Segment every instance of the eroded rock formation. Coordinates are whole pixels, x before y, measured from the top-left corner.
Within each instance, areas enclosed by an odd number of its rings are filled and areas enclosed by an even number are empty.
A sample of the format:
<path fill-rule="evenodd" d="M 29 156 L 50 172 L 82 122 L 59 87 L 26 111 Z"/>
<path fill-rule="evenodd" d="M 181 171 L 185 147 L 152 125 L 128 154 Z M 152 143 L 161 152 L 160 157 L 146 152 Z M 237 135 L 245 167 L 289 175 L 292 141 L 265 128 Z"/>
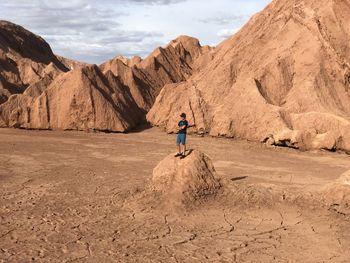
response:
<path fill-rule="evenodd" d="M 350 150 L 350 47 L 347 40 L 350 36 L 350 7 L 347 1 L 327 1 L 275 0 L 265 10 L 254 16 L 242 30 L 215 48 L 213 61 L 200 65 L 201 69 L 185 82 L 174 85 L 167 85 L 161 92 L 146 118 L 153 124 L 164 127 L 167 132 L 175 132 L 177 117 L 181 111 L 187 112 L 191 123 L 195 125 L 194 131 L 212 135 L 264 141 L 277 145 L 289 146 L 302 149 Z"/>
<path fill-rule="evenodd" d="M 49 45 L 40 37 L 26 30 L 22 27 L 6 21 L 0 21 L 0 104 L 4 102 L 13 94 L 18 94 L 23 93 L 25 89 L 31 85 L 34 85 L 45 77 L 45 82 L 48 82 L 52 75 L 68 71 L 67 67 L 59 61 L 57 57 L 53 53 Z"/>
<path fill-rule="evenodd" d="M 50 47 L 44 40 L 21 27 L 6 21 L 1 21 L 0 29 L 0 127 L 9 127 L 33 129 L 95 130 L 119 132 L 129 131 L 145 121 L 145 114 L 153 104 L 162 87 L 166 84 L 183 81 L 190 77 L 196 70 L 196 60 L 200 61 L 205 54 L 210 58 L 211 47 L 201 47 L 197 39 L 184 36 L 179 37 L 164 48 L 158 48 L 144 60 L 138 57 L 131 59 L 124 58 L 119 56 L 99 66 L 90 65 L 54 55 Z"/>

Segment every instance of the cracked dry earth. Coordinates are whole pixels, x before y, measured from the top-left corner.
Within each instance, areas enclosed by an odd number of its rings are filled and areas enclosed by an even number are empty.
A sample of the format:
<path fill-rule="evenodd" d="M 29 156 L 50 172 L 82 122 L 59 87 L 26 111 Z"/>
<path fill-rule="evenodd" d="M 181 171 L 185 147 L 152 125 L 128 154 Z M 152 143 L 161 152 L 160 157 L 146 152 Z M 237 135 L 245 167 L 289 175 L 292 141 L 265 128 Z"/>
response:
<path fill-rule="evenodd" d="M 0 129 L 0 262 L 227 262 L 350 262 L 350 238 L 349 215 L 337 212 L 317 202 L 289 201 L 279 197 L 275 200 L 257 200 L 261 195 L 254 196 L 254 188 L 249 192 L 250 200 L 241 195 L 223 195 L 190 209 L 179 210 L 159 209 L 159 202 L 137 202 L 139 193 L 143 190 L 151 176 L 153 168 L 168 154 L 173 152 L 174 136 L 165 134 L 155 128 L 136 133 L 126 134 L 105 134 L 101 133 L 33 131 Z M 218 173 L 227 190 L 234 192 L 252 185 L 264 183 L 278 187 L 290 196 L 303 195 L 335 180 L 350 167 L 350 159 L 346 155 L 331 153 L 303 153 L 288 149 L 272 149 L 254 143 L 190 136 L 189 145 L 206 153 L 211 157 Z"/>

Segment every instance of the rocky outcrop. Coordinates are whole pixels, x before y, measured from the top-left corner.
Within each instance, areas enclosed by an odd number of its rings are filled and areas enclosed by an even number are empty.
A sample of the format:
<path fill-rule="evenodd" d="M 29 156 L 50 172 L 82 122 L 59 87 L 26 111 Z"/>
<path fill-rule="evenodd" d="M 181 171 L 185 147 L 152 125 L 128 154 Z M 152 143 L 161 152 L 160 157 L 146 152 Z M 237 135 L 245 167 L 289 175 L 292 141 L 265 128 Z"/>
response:
<path fill-rule="evenodd" d="M 110 71 L 121 79 L 122 83 L 129 88 L 139 107 L 145 111 L 149 111 L 160 91 L 166 84 L 177 83 L 187 80 L 198 68 L 198 66 L 204 58 L 210 60 L 212 48 L 206 46 L 202 47 L 197 39 L 186 36 L 181 36 L 172 41 L 164 48 L 160 47 L 156 49 L 147 57 L 143 61 L 139 56 L 129 59 L 119 56 L 102 64 L 100 67 L 104 73 Z"/>
<path fill-rule="evenodd" d="M 348 171 L 343 174 L 334 182 L 327 185 L 320 191 L 321 195 L 321 199 L 323 199 L 327 205 L 331 207 L 331 209 L 345 214 L 350 214 L 350 171 Z"/>
<path fill-rule="evenodd" d="M 128 131 L 145 121 L 145 114 L 151 107 L 160 91 L 165 84 L 184 81 L 191 76 L 196 69 L 196 61 L 202 59 L 205 53 L 210 58 L 211 47 L 201 47 L 198 40 L 184 36 L 179 37 L 164 48 L 158 48 L 149 56 L 143 60 L 138 56 L 130 59 L 119 56 L 103 64 L 99 67 L 54 55 L 50 47 L 44 40 L 21 27 L 6 21 L 0 21 L 0 127 L 9 127 L 33 129 L 96 130 L 118 132 Z"/>
<path fill-rule="evenodd" d="M 68 69 L 70 70 L 74 70 L 74 69 L 82 67 L 92 65 L 87 63 L 86 63 L 67 58 L 57 55 L 56 54 L 57 59 Z"/>
<path fill-rule="evenodd" d="M 217 179 L 215 169 L 209 157 L 203 153 L 197 150 L 194 150 L 184 159 L 177 158 L 172 154 L 168 156 L 163 160 L 154 168 L 152 180 L 150 186 L 149 185 L 150 190 L 160 195 L 163 200 L 169 205 L 182 206 L 187 206 L 204 200 L 208 197 L 216 194 L 221 186 L 219 180 Z"/>
<path fill-rule="evenodd" d="M 40 81 L 44 78 L 48 81 L 46 74 L 49 71 L 55 70 L 56 74 L 68 71 L 67 67 L 59 61 L 57 57 L 53 53 L 49 45 L 40 37 L 28 31 L 22 27 L 6 21 L 0 21 L 0 104 L 4 103 L 13 94 L 20 94 L 24 92 L 28 86 L 32 85 Z"/>
<path fill-rule="evenodd" d="M 22 95 L 14 95 L 5 103 L 0 106 L 1 117 L 0 122 L 3 126 L 10 127 L 34 129 L 94 130 L 123 132 L 134 127 L 142 121 L 143 114 L 137 106 L 127 88 L 124 87 L 118 78 L 111 74 L 104 75 L 97 66 L 85 66 L 60 75 L 57 77 L 46 87 L 44 80 L 36 85 L 30 86 Z"/>
<path fill-rule="evenodd" d="M 346 14 L 350 11 L 350 7 L 346 1 L 327 1 L 275 0 L 265 10 L 254 16 L 242 30 L 216 47 L 212 60 L 199 66 L 200 70 L 185 82 L 166 86 L 162 91 L 147 116 L 148 121 L 154 125 L 163 127 L 169 132 L 176 131 L 177 116 L 182 112 L 187 112 L 195 132 L 207 133 L 213 136 L 224 136 L 265 142 L 302 149 L 350 150 L 349 126 L 350 122 L 350 50 L 347 40 L 350 36 L 350 19 Z"/>

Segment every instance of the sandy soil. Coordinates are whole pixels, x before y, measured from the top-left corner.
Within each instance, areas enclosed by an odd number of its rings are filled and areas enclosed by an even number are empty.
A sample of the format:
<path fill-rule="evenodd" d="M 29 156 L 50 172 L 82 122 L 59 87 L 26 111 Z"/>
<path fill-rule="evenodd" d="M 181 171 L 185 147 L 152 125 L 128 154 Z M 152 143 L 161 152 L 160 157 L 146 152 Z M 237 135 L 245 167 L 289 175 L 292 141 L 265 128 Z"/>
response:
<path fill-rule="evenodd" d="M 156 129 L 151 129 L 136 133 L 127 134 L 33 131 L 0 129 L 0 262 L 133 262 L 350 262 L 350 218 L 348 214 L 340 213 L 313 200 L 310 193 L 335 180 L 350 167 L 350 156 L 333 153 L 304 153 L 288 149 L 272 149 L 253 143 L 211 138 L 189 137 L 190 146 L 206 153 L 212 158 L 217 171 L 225 186 L 233 195 L 222 195 L 192 210 L 174 211 L 159 208 L 158 202 L 139 202 L 139 192 L 143 190 L 152 174 L 152 169 L 168 154 L 175 151 L 173 144 L 175 138 Z M 258 185 L 268 186 L 272 190 L 272 197 L 259 189 Z M 236 195 L 240 188 L 247 190 Z"/>

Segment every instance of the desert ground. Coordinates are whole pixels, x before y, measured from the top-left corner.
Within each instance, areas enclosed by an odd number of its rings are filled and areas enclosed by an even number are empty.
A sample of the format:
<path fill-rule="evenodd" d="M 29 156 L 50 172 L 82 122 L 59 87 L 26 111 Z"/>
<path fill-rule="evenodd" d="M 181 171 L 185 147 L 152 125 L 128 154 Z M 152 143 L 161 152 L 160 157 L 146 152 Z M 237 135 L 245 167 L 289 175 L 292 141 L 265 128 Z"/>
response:
<path fill-rule="evenodd" d="M 334 181 L 350 168 L 350 159 L 346 154 L 323 152 L 301 152 L 285 148 L 271 148 L 255 143 L 208 137 L 189 136 L 189 148 L 203 151 L 211 158 L 225 190 L 214 197 L 187 208 L 168 208 L 154 200 L 142 200 L 142 193 L 152 177 L 152 170 L 164 157 L 175 152 L 173 135 L 167 135 L 155 127 L 128 134 L 116 134 L 76 132 L 0 129 L 0 196 L 0 262 L 230 262 L 350 262 L 350 215 L 332 206 L 328 206 L 318 200 L 317 190 Z"/>

